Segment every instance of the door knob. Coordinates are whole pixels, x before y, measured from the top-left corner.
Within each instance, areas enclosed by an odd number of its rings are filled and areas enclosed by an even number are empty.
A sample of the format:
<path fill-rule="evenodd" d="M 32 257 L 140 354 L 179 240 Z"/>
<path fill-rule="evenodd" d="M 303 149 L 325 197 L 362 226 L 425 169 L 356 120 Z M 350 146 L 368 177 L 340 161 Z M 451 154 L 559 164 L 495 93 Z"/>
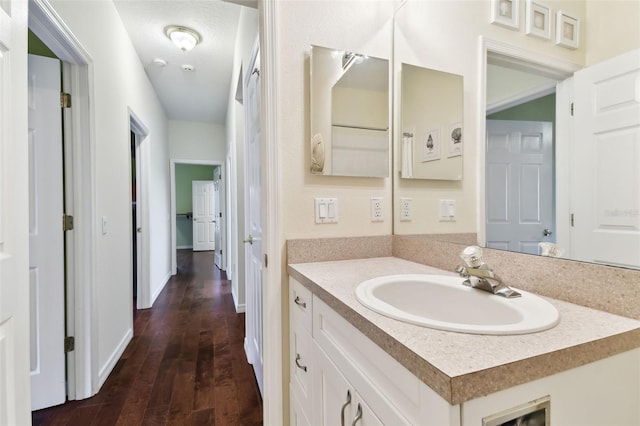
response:
<path fill-rule="evenodd" d="M 244 241 L 244 243 L 248 243 L 252 245 L 253 244 L 253 240 L 254 240 L 252 236 L 253 235 L 249 235 Z"/>
<path fill-rule="evenodd" d="M 546 236 L 551 236 L 553 232 L 549 229 L 544 229 L 543 231 L 543 235 Z"/>

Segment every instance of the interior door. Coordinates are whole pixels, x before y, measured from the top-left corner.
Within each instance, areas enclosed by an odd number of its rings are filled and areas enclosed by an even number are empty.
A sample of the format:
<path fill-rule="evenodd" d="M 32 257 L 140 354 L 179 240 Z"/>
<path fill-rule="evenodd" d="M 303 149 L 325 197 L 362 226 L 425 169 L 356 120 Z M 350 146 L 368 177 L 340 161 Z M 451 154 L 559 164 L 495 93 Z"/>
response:
<path fill-rule="evenodd" d="M 263 392 L 263 333 L 262 310 L 262 254 L 261 187 L 260 104 L 260 69 L 259 48 L 255 48 L 251 66 L 247 69 L 252 70 L 246 79 L 245 97 L 246 163 L 245 171 L 247 187 L 245 205 L 245 228 L 249 234 L 245 240 L 246 288 L 246 348 L 248 360 L 253 366 L 259 388 Z"/>
<path fill-rule="evenodd" d="M 222 184 L 221 179 L 214 180 L 214 203 L 215 209 L 214 214 L 215 218 L 214 231 L 214 238 L 215 250 L 214 261 L 216 266 L 222 270 L 226 269 L 223 267 L 222 257 L 222 243 L 221 232 L 222 212 L 221 208 L 222 204 L 220 201 L 221 185 Z"/>
<path fill-rule="evenodd" d="M 215 249 L 215 206 L 214 181 L 192 181 L 192 188 L 193 226 L 193 251 L 210 251 Z"/>
<path fill-rule="evenodd" d="M 555 242 L 555 235 L 553 175 L 553 155 L 552 124 L 547 122 L 514 121 L 502 120 L 487 120 L 486 167 L 486 229 L 487 247 L 533 254 L 539 254 L 538 242 Z"/>
<path fill-rule="evenodd" d="M 574 259 L 629 267 L 640 268 L 640 50 L 635 50 L 576 72 L 574 76 L 574 111 L 571 184 L 573 225 L 571 235 L 571 254 Z"/>
<path fill-rule="evenodd" d="M 61 64 L 59 60 L 29 54 L 28 64 L 29 114 L 29 255 L 31 337 L 31 397 L 33 410 L 60 404 L 66 400 L 65 380 L 64 323 L 64 240 L 62 224 L 63 211 L 62 160 L 63 154 L 60 99 L 61 85 Z"/>
<path fill-rule="evenodd" d="M 0 1 L 0 291 L 0 425 L 30 424 L 30 413 L 28 365 L 29 335 L 27 265 L 28 259 L 26 230 L 28 210 L 25 194 L 27 190 L 27 159 L 25 130 L 27 126 L 25 114 L 27 97 L 26 64 L 27 3 L 19 0 Z"/>

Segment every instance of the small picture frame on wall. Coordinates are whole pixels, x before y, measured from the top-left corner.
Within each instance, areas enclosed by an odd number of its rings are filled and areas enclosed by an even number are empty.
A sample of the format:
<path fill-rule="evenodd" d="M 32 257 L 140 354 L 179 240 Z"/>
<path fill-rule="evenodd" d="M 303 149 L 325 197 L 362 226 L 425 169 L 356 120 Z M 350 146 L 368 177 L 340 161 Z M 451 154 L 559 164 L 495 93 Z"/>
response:
<path fill-rule="evenodd" d="M 500 25 L 513 30 L 520 30 L 519 17 L 519 0 L 491 0 L 491 18 L 490 22 L 494 24 Z"/>
<path fill-rule="evenodd" d="M 439 129 L 433 129 L 425 132 L 424 137 L 421 144 L 422 148 L 422 158 L 421 162 L 427 162 L 432 161 L 439 160 L 441 156 L 440 151 L 440 133 Z"/>
<path fill-rule="evenodd" d="M 567 14 L 560 10 L 557 12 L 556 21 L 556 44 L 567 48 L 576 49 L 579 47 L 579 29 L 580 23 L 578 19 Z"/>
<path fill-rule="evenodd" d="M 448 157 L 452 157 L 461 156 L 463 147 L 462 130 L 462 123 L 458 122 L 449 125 L 448 140 Z"/>
<path fill-rule="evenodd" d="M 538 37 L 543 39 L 550 40 L 551 38 L 551 8 L 545 4 L 532 0 L 527 0 L 526 7 L 526 12 L 525 33 L 530 36 Z"/>

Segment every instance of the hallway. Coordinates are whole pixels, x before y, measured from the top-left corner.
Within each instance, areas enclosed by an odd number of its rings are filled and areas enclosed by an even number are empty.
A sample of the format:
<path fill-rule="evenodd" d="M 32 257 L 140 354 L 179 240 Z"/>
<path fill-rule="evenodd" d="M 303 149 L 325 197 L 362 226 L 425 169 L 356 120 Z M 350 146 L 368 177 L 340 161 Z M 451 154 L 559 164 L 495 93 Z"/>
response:
<path fill-rule="evenodd" d="M 244 333 L 244 314 L 235 314 L 230 285 L 225 273 L 214 267 L 213 252 L 197 252 L 178 250 L 178 274 L 171 278 L 151 309 L 138 311 L 134 315 L 134 337 L 120 360 L 98 394 L 89 399 L 69 402 L 60 406 L 33 412 L 33 425 L 262 425 L 262 402 L 251 365 L 247 363 L 243 347 Z"/>

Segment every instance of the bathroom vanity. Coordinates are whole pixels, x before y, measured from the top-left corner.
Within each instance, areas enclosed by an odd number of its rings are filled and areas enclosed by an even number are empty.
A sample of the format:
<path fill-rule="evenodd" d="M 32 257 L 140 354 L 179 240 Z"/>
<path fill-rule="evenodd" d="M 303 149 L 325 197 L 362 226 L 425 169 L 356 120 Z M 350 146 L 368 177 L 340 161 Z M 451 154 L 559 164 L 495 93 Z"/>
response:
<path fill-rule="evenodd" d="M 453 274 L 436 268 L 394 257 L 289 264 L 290 384 L 291 424 L 361 424 L 499 425 L 511 418 L 508 413 L 527 403 L 549 397 L 548 425 L 631 425 L 640 423 L 640 321 L 558 300 L 546 298 L 560 313 L 560 322 L 553 328 L 535 333 L 511 335 L 482 335 L 438 330 L 396 320 L 367 309 L 356 299 L 355 288 L 362 282 L 376 277 L 398 274 Z"/>

